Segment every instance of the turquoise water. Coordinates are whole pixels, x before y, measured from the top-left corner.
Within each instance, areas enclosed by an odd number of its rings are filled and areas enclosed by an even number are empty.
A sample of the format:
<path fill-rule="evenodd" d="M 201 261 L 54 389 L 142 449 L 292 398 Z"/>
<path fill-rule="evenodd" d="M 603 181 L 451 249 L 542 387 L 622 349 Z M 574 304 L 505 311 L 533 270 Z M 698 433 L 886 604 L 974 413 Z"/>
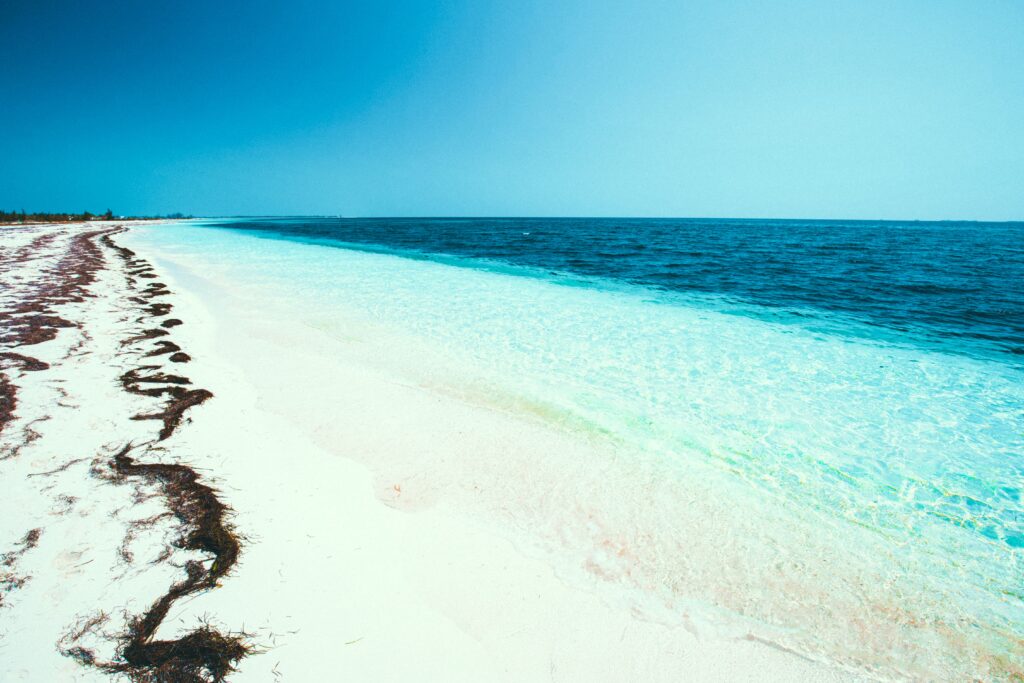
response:
<path fill-rule="evenodd" d="M 606 496 L 605 529 L 598 535 L 567 515 L 558 533 L 573 548 L 614 538 L 630 567 L 602 565 L 600 571 L 655 597 L 669 614 L 697 608 L 737 617 L 741 633 L 898 678 L 1007 679 L 1020 672 L 1024 643 L 1024 374 L 1010 343 L 879 323 L 880 313 L 863 317 L 832 309 L 767 306 L 714 291 L 670 288 L 459 255 L 407 258 L 386 245 L 361 246 L 294 234 L 177 226 L 146 230 L 145 239 L 225 279 L 273 290 L 279 302 L 293 302 L 296 315 L 329 327 L 333 310 L 399 332 L 445 355 L 493 401 L 511 409 L 523 408 L 612 444 L 623 454 L 615 464 L 602 464 L 586 486 Z"/>

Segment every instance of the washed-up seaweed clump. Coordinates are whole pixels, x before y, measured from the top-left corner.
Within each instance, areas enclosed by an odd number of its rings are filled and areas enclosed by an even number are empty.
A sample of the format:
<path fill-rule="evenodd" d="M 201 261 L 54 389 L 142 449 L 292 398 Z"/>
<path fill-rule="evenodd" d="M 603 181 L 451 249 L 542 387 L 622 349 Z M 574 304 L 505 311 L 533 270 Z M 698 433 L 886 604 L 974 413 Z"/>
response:
<path fill-rule="evenodd" d="M 163 424 L 158 436 L 159 440 L 166 440 L 180 424 L 186 411 L 203 403 L 214 396 L 211 391 L 203 389 L 188 389 L 183 385 L 191 385 L 190 380 L 186 377 L 157 372 L 147 375 L 141 374 L 138 369 L 125 372 L 121 377 L 122 387 L 130 393 L 152 397 L 168 397 L 163 409 L 154 413 L 136 414 L 132 420 L 161 420 Z M 157 366 L 143 366 L 142 370 L 155 370 Z M 146 384 L 156 385 L 147 388 Z"/>
<path fill-rule="evenodd" d="M 105 665 L 108 670 L 126 673 L 135 681 L 151 681 L 193 683 L 223 680 L 237 661 L 252 651 L 242 635 L 225 635 L 208 626 L 204 626 L 178 639 L 165 641 L 151 639 L 174 603 L 182 597 L 215 587 L 237 561 L 241 544 L 226 518 L 230 511 L 218 498 L 213 489 L 201 483 L 195 471 L 181 464 L 139 463 L 129 455 L 133 446 L 124 447 L 110 463 L 117 478 L 136 478 L 159 487 L 172 513 L 182 523 L 183 533 L 173 544 L 178 548 L 206 553 L 213 557 L 209 565 L 195 560 L 185 563 L 186 577 L 174 585 L 141 616 L 133 619 L 119 649 L 120 661 Z"/>
<path fill-rule="evenodd" d="M 4 603 L 4 596 L 13 590 L 21 587 L 27 582 L 29 577 L 17 574 L 14 569 L 19 559 L 29 550 L 37 546 L 42 533 L 42 529 L 36 528 L 27 532 L 19 543 L 18 549 L 0 555 L 0 608 Z"/>

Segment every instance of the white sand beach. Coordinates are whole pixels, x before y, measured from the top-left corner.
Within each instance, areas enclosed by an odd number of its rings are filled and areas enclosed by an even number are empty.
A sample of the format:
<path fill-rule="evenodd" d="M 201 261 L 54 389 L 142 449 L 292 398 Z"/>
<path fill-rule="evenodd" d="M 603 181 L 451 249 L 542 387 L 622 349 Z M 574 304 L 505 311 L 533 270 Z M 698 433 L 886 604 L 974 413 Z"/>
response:
<path fill-rule="evenodd" d="M 841 683 L 863 682 L 1024 683 L 1024 84 L 1024 2 L 469 2 L 94 2 L 5 0 L 0 5 L 0 683 L 238 683 L 276 682 Z"/>
<path fill-rule="evenodd" d="M 0 681 L 127 680 L 131 672 L 117 669 L 119 640 L 136 618 L 186 575 L 185 560 L 196 560 L 212 573 L 210 555 L 174 546 L 183 529 L 156 482 L 111 477 L 108 462 L 130 442 L 139 461 L 185 464 L 215 489 L 241 542 L 238 562 L 212 586 L 175 599 L 152 640 L 172 641 L 207 623 L 223 633 L 242 633 L 252 649 L 227 680 L 492 681 L 862 681 L 863 676 L 762 643 L 753 632 L 717 632 L 677 616 L 639 608 L 619 584 L 629 569 L 629 547 L 608 538 L 593 547 L 590 563 L 568 568 L 552 560 L 548 531 L 490 505 L 542 490 L 549 506 L 599 515 L 584 492 L 549 481 L 554 461 L 603 462 L 605 446 L 538 418 L 428 384 L 421 374 L 401 374 L 414 358 L 391 358 L 398 345 L 374 346 L 371 332 L 353 328 L 344 336 L 310 324 L 258 283 L 223 282 L 132 235 L 131 226 L 111 239 L 151 264 L 174 309 L 150 323 L 124 275 L 130 267 L 96 236 L 103 262 L 81 301 L 56 304 L 54 309 L 77 326 L 61 328 L 52 340 L 6 349 L 50 363 L 44 371 L 5 366 L 18 391 L 14 416 L 0 435 L 0 552 L 7 553 L 0 607 Z M 6 256 L 46 233 L 56 237 L 4 266 L 2 303 L 8 310 L 41 279 L 65 277 L 56 266 L 71 239 L 97 225 L 0 229 Z M 118 377 L 139 366 L 151 373 L 180 373 L 214 397 L 189 409 L 167 440 L 155 441 L 161 422 L 130 418 L 154 410 L 154 397 L 126 393 Z M 169 317 L 183 321 L 162 336 L 121 343 Z M 192 360 L 175 363 L 152 353 L 157 343 L 170 341 Z M 35 529 L 36 541 L 21 543 Z"/>

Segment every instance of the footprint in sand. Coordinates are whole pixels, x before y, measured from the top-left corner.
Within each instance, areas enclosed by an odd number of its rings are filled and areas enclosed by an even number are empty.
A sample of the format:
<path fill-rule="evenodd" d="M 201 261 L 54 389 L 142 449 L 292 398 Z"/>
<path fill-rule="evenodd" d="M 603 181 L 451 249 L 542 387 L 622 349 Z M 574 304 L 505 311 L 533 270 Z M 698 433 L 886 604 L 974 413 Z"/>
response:
<path fill-rule="evenodd" d="M 92 561 L 91 559 L 83 559 L 88 550 L 86 547 L 79 550 L 67 550 L 60 553 L 54 560 L 54 567 L 61 572 L 63 576 L 68 577 L 82 573 L 82 567 Z"/>

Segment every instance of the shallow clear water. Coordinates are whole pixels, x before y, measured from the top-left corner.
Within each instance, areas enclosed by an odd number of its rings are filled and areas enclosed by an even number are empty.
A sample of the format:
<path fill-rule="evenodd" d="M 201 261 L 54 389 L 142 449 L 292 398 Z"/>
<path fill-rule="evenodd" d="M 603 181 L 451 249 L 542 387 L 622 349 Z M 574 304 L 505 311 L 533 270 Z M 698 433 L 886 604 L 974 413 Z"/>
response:
<path fill-rule="evenodd" d="M 543 406 L 549 416 L 600 435 L 631 453 L 609 484 L 607 468 L 587 484 L 617 497 L 600 541 L 622 537 L 619 558 L 628 546 L 631 565 L 614 575 L 661 596 L 668 610 L 690 609 L 694 600 L 750 619 L 749 633 L 806 652 L 900 676 L 1009 678 L 1024 662 L 1024 383 L 1020 225 L 728 223 L 610 221 L 577 229 L 575 222 L 557 222 L 573 247 L 500 247 L 515 231 L 544 234 L 547 223 L 539 221 L 346 221 L 335 230 L 327 221 L 284 221 L 150 229 L 146 239 L 192 253 L 190 258 L 241 282 L 260 282 L 327 318 L 332 310 L 349 310 L 443 350 L 512 402 Z M 649 253 L 637 260 L 638 235 L 649 236 L 658 249 L 695 267 L 654 269 Z M 582 526 L 568 532 L 577 544 L 598 538 Z"/>

